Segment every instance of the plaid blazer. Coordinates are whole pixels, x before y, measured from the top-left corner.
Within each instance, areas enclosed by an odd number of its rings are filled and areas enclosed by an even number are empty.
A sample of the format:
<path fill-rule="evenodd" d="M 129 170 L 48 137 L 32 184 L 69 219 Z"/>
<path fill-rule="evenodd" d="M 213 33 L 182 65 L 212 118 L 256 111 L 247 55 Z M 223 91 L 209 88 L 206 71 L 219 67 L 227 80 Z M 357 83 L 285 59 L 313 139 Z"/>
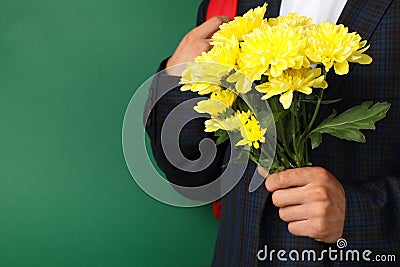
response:
<path fill-rule="evenodd" d="M 387 263 L 383 266 L 400 266 L 400 181 L 400 70 L 398 66 L 400 59 L 398 48 L 400 40 L 400 0 L 349 0 L 346 5 L 338 21 L 349 27 L 350 31 L 357 31 L 363 38 L 368 40 L 371 46 L 367 53 L 375 60 L 368 66 L 352 65 L 349 74 L 345 76 L 328 76 L 329 87 L 326 92 L 326 99 L 342 98 L 342 101 L 326 107 L 321 113 L 324 118 L 335 109 L 339 112 L 368 100 L 379 101 L 389 101 L 392 105 L 386 118 L 378 123 L 376 131 L 365 131 L 367 142 L 363 144 L 341 140 L 325 135 L 322 145 L 311 154 L 313 164 L 324 167 L 337 177 L 345 189 L 346 197 L 346 213 L 343 237 L 348 241 L 347 249 L 372 250 L 371 258 L 378 254 L 396 254 L 397 263 Z M 326 258 L 321 261 L 257 261 L 257 252 L 266 245 L 269 249 L 290 251 L 294 250 L 301 251 L 312 249 L 319 252 L 330 247 L 337 249 L 336 244 L 327 244 L 305 237 L 295 237 L 288 232 L 286 223 L 280 220 L 277 209 L 271 202 L 269 194 L 263 186 L 253 193 L 248 192 L 249 182 L 256 169 L 255 164 L 249 163 L 241 180 L 222 200 L 222 212 L 212 266 L 220 267 L 251 266 L 376 266 L 379 262 L 351 261 L 332 261 Z M 181 102 L 198 96 L 191 92 L 181 92 L 177 88 L 169 92 L 158 101 L 146 122 L 146 130 L 150 137 L 154 155 L 159 166 L 170 180 L 177 184 L 191 186 L 206 184 L 220 175 L 222 165 L 228 154 L 228 146 L 219 146 L 215 160 L 207 169 L 196 173 L 185 172 L 176 168 L 168 162 L 161 148 L 160 135 L 162 124 L 169 112 Z M 198 144 L 204 137 L 210 137 L 204 130 L 203 119 L 195 119 L 186 125 L 180 135 L 180 147 L 184 155 L 191 160 L 199 157 Z M 177 78 L 158 74 L 150 90 L 148 103 L 152 102 L 162 91 L 177 82 Z M 238 1 L 238 15 L 243 14 L 249 9 L 263 4 L 265 1 L 258 0 Z M 267 17 L 279 16 L 280 0 L 268 1 Z M 205 19 L 208 1 L 202 1 L 198 13 L 197 24 L 202 23 Z M 161 71 L 165 66 L 165 61 L 160 66 Z M 182 113 L 180 119 L 184 120 L 186 115 Z"/>

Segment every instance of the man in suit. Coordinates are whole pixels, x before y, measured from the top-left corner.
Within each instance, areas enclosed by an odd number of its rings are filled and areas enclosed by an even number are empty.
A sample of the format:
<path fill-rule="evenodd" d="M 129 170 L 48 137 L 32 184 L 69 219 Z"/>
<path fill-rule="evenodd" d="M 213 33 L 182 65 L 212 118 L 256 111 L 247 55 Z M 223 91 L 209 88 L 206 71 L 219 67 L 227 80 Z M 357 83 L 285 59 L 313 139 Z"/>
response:
<path fill-rule="evenodd" d="M 328 76 L 327 99 L 343 98 L 343 100 L 322 110 L 320 117 L 325 117 L 334 109 L 340 112 L 368 100 L 387 101 L 392 104 L 386 118 L 377 124 L 377 130 L 366 132 L 367 144 L 360 144 L 336 139 L 326 136 L 321 146 L 311 154 L 314 167 L 294 169 L 271 175 L 265 181 L 265 186 L 252 193 L 247 192 L 249 184 L 257 165 L 249 163 L 241 180 L 222 200 L 222 214 L 212 266 L 268 266 L 273 265 L 298 266 L 299 261 L 281 261 L 275 257 L 271 260 L 260 260 L 257 254 L 267 246 L 269 250 L 301 251 L 312 249 L 317 252 L 337 248 L 335 243 L 340 237 L 347 240 L 349 249 L 372 250 L 374 256 L 380 254 L 387 255 L 396 254 L 399 262 L 400 232 L 400 216 L 397 211 L 400 207 L 400 161 L 397 155 L 400 150 L 400 80 L 398 44 L 400 36 L 400 0 L 367 0 L 329 1 L 336 8 L 330 12 L 322 12 L 328 5 L 328 1 L 319 9 L 312 3 L 304 1 L 294 10 L 290 10 L 291 5 L 295 6 L 297 1 L 268 1 L 266 17 L 275 17 L 285 12 L 303 10 L 315 14 L 327 13 L 329 18 L 348 26 L 350 31 L 356 31 L 372 45 L 368 52 L 375 61 L 369 66 L 352 66 L 348 76 Z M 157 162 L 170 181 L 178 185 L 195 186 L 206 184 L 218 177 L 221 172 L 221 167 L 226 160 L 228 147 L 223 145 L 218 147 L 216 157 L 210 166 L 204 170 L 194 173 L 181 170 L 170 163 L 162 150 L 160 134 L 163 122 L 170 111 L 180 103 L 197 96 L 191 92 L 180 92 L 177 87 L 161 98 L 152 111 L 146 126 Z M 203 0 L 199 9 L 197 22 L 198 26 L 185 36 L 173 55 L 161 64 L 160 70 L 167 69 L 154 82 L 150 92 L 150 99 L 164 86 L 179 78 L 181 70 L 170 67 L 191 61 L 202 52 L 210 49 L 209 38 L 221 24 L 229 20 L 225 17 L 214 17 L 204 23 L 208 2 Z M 190 122 L 180 134 L 180 148 L 186 157 L 193 160 L 199 157 L 198 143 L 208 135 L 204 133 L 204 120 L 197 119 Z M 366 260 L 349 262 L 324 256 L 320 261 L 309 260 L 301 263 L 310 266 L 339 266 L 347 264 L 354 266 L 366 266 Z M 251 0 L 238 1 L 238 15 L 244 14 L 248 9 L 261 5 L 266 1 Z M 259 169 L 261 176 L 267 176 L 265 170 Z"/>

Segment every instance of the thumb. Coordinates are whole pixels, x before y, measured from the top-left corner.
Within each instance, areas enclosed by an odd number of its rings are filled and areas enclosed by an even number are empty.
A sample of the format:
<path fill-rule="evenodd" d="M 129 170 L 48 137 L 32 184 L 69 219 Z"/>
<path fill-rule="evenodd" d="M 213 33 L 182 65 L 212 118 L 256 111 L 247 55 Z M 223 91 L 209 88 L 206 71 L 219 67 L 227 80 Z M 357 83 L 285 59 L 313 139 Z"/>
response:
<path fill-rule="evenodd" d="M 222 25 L 222 24 L 230 21 L 230 18 L 226 16 L 214 16 L 193 30 L 192 35 L 200 39 L 207 39 L 211 37 L 213 33 L 214 33 L 218 30 L 220 25 Z"/>
<path fill-rule="evenodd" d="M 266 178 L 268 174 L 268 171 L 262 167 L 260 166 L 257 167 L 258 172 L 262 177 Z"/>

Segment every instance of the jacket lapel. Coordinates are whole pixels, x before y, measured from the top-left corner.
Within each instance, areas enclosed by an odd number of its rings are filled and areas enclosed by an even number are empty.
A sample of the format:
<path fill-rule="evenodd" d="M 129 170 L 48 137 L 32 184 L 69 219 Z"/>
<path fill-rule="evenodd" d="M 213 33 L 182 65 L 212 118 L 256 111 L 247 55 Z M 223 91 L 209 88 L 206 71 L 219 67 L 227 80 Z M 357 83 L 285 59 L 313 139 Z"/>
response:
<path fill-rule="evenodd" d="M 277 17 L 279 16 L 280 10 L 281 0 L 273 0 L 271 1 L 263 1 L 263 3 L 266 2 L 268 3 L 267 10 L 265 16 L 266 18 L 270 18 Z"/>
<path fill-rule="evenodd" d="M 374 0 L 349 0 L 346 5 L 340 17 L 339 18 L 338 23 L 345 24 L 343 25 L 348 26 L 350 31 L 357 31 L 365 39 L 369 40 L 382 17 L 390 5 L 393 0 L 382 0 L 378 1 Z"/>
<path fill-rule="evenodd" d="M 369 41 L 381 19 L 393 0 L 382 0 L 378 1 L 372 0 L 348 0 L 348 1 L 337 23 L 339 24 L 343 24 L 349 28 L 349 32 L 357 32 L 361 35 L 363 39 Z M 331 70 L 327 80 L 329 85 L 326 99 L 334 99 L 338 97 L 339 89 L 348 75 L 341 76 L 337 75 L 333 75 L 333 70 Z M 356 64 L 350 64 L 349 74 L 354 67 Z"/>

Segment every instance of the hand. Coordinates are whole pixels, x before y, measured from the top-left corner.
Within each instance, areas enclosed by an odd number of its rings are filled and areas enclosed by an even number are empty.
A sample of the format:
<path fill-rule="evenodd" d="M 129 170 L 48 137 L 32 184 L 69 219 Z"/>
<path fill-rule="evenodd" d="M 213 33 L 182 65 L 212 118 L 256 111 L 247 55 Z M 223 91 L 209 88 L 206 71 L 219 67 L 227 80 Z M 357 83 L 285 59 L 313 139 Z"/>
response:
<path fill-rule="evenodd" d="M 183 64 L 191 62 L 198 56 L 202 54 L 202 52 L 206 52 L 211 49 L 210 40 L 212 34 L 218 30 L 220 25 L 230 20 L 229 17 L 221 16 L 217 16 L 211 18 L 199 26 L 195 28 L 187 34 L 182 40 L 176 49 L 174 53 L 167 63 L 165 73 L 169 75 L 181 76 L 183 70 L 184 70 L 185 65 Z M 169 68 L 173 66 L 177 67 Z M 183 65 L 177 66 L 179 64 Z"/>
<path fill-rule="evenodd" d="M 330 173 L 326 170 L 320 167 L 307 167 L 287 170 L 274 174 L 268 175 L 264 168 L 258 167 L 259 174 L 266 177 L 265 185 L 267 190 L 272 192 L 272 201 L 275 206 L 279 208 L 279 216 L 283 221 L 288 222 L 288 229 L 291 234 L 298 236 L 307 236 L 316 240 L 328 243 L 333 243 L 342 237 L 344 224 L 346 202 L 344 189 L 340 182 Z"/>

